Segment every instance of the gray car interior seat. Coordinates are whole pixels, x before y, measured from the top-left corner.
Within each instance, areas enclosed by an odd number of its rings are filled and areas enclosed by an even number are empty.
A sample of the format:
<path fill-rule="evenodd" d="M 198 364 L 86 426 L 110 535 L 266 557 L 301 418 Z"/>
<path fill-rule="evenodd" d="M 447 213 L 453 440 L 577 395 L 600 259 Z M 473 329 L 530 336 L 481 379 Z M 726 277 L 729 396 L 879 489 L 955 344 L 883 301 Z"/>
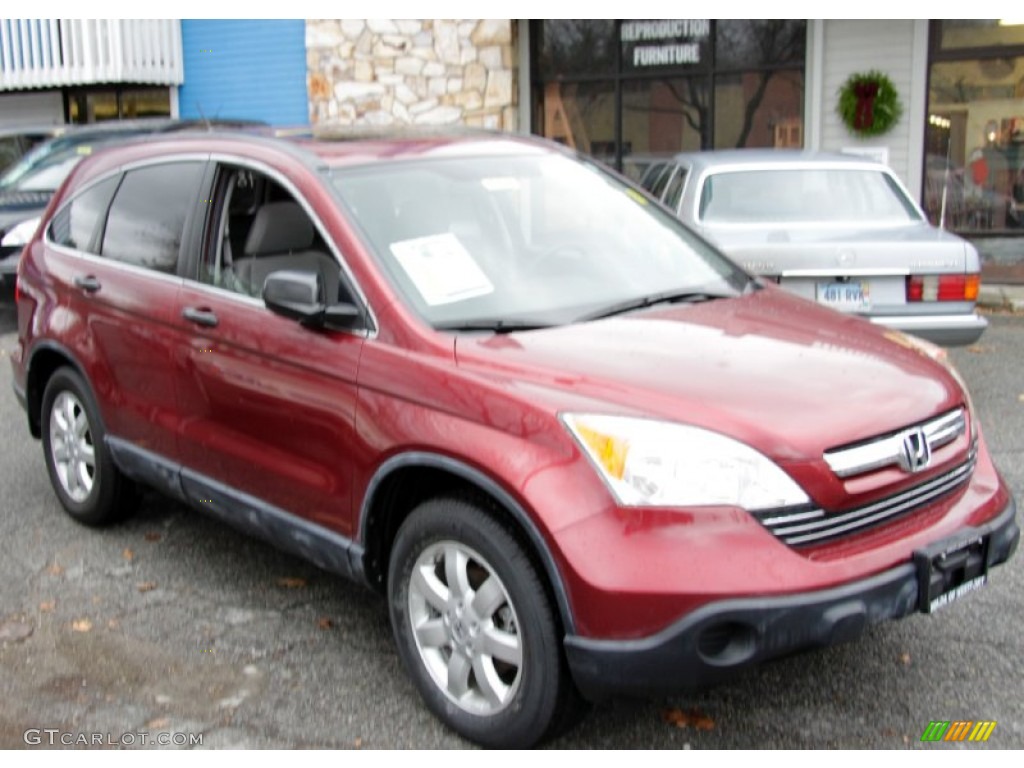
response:
<path fill-rule="evenodd" d="M 306 213 L 295 201 L 264 203 L 257 212 L 245 242 L 243 258 L 235 260 L 234 276 L 248 288 L 251 295 L 260 296 L 267 275 L 278 270 L 297 270 L 318 272 L 324 289 L 326 303 L 334 303 L 339 299 L 340 268 L 333 258 L 325 253 L 312 248 L 316 235 L 314 225 Z"/>

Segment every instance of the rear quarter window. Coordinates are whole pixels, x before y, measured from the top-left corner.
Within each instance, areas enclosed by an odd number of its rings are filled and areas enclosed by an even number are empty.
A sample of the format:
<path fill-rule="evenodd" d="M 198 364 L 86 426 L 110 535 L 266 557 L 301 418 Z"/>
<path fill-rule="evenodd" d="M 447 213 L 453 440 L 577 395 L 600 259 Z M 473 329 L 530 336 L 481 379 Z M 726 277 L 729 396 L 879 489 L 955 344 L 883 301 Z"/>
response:
<path fill-rule="evenodd" d="M 95 253 L 99 250 L 95 246 L 109 203 L 115 192 L 121 177 L 117 175 L 100 182 L 90 187 L 75 197 L 54 216 L 49 227 L 49 238 L 53 243 L 85 252 Z"/>

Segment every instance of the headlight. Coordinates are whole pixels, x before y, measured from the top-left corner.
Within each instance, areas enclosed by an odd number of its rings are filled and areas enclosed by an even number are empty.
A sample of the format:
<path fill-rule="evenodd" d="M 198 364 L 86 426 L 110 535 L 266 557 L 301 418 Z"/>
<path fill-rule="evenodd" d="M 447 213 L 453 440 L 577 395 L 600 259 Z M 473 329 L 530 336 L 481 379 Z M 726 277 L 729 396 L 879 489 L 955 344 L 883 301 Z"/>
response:
<path fill-rule="evenodd" d="M 0 242 L 0 247 L 20 247 L 26 245 L 33 236 L 41 221 L 40 216 L 35 218 L 25 221 L 17 225 L 6 234 Z"/>
<path fill-rule="evenodd" d="M 630 506 L 699 506 L 720 505 L 737 506 L 748 510 L 769 509 L 810 503 L 808 496 L 783 470 L 758 451 L 731 438 L 699 428 L 666 422 L 627 417 L 587 414 L 562 414 L 563 421 L 597 468 L 621 505 Z"/>

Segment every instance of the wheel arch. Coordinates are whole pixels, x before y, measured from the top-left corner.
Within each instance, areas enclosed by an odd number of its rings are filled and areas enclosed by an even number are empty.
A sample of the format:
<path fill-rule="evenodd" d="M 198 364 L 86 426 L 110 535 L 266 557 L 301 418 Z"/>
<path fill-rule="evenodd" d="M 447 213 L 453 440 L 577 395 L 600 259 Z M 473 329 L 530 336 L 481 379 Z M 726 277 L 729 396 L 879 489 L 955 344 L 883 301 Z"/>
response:
<path fill-rule="evenodd" d="M 452 457 L 428 452 L 414 451 L 392 456 L 379 467 L 369 482 L 359 512 L 358 541 L 364 548 L 362 570 L 365 579 L 374 589 L 382 589 L 386 578 L 388 559 L 395 536 L 402 522 L 421 501 L 445 495 L 469 494 L 490 503 L 491 510 L 514 528 L 539 564 L 554 601 L 564 632 L 574 633 L 575 625 L 563 577 L 539 528 L 520 503 L 496 481 L 478 469 Z"/>
<path fill-rule="evenodd" d="M 79 375 L 88 389 L 88 394 L 97 406 L 97 417 L 102 420 L 95 393 L 83 367 L 69 350 L 62 345 L 52 341 L 44 341 L 36 344 L 31 353 L 27 368 L 25 398 L 30 432 L 35 439 L 41 438 L 41 413 L 43 397 L 47 384 L 55 371 L 63 367 L 69 367 Z"/>

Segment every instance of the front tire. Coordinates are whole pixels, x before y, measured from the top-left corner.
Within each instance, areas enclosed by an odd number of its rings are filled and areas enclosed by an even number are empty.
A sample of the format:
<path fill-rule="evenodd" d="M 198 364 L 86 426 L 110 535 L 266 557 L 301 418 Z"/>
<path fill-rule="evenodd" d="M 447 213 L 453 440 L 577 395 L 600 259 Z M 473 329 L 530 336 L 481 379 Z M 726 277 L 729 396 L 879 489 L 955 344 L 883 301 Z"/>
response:
<path fill-rule="evenodd" d="M 69 367 L 55 371 L 47 383 L 42 402 L 41 429 L 45 461 L 52 485 L 65 511 L 76 521 L 93 526 L 106 525 L 124 518 L 132 511 L 133 485 L 116 467 L 105 443 L 103 426 L 89 390 L 81 376 Z"/>
<path fill-rule="evenodd" d="M 516 538 L 497 520 L 475 504 L 441 498 L 423 503 L 404 521 L 396 537 L 390 558 L 388 586 L 391 621 L 401 660 L 428 706 L 440 720 L 468 739 L 488 747 L 523 748 L 537 743 L 557 724 L 568 697 L 566 687 L 571 685 L 564 667 L 555 617 L 544 585 L 534 564 Z"/>

